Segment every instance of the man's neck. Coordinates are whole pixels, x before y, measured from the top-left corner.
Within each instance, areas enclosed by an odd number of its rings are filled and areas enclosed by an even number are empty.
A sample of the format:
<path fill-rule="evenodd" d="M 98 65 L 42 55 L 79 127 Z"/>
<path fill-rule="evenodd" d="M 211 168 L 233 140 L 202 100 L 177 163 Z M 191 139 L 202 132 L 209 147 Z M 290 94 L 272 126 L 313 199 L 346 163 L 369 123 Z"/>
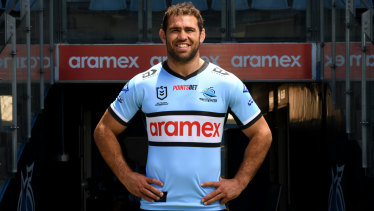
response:
<path fill-rule="evenodd" d="M 167 62 L 168 65 L 171 70 L 180 75 L 185 77 L 191 74 L 197 70 L 203 65 L 204 61 L 199 57 L 197 57 L 197 58 L 190 61 L 186 63 L 187 62 L 177 62 L 171 59 L 168 59 Z"/>

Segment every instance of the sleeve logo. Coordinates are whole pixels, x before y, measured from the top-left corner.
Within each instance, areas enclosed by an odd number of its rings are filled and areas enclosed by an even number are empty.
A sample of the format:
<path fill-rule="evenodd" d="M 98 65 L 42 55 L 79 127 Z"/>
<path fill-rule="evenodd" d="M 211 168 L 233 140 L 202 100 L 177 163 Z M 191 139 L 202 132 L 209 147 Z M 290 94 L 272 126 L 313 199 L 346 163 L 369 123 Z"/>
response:
<path fill-rule="evenodd" d="M 152 69 L 148 71 L 143 74 L 142 77 L 144 79 L 148 78 L 154 75 L 157 71 L 156 69 Z"/>
<path fill-rule="evenodd" d="M 246 86 L 243 84 L 243 93 L 249 93 L 249 92 Z"/>

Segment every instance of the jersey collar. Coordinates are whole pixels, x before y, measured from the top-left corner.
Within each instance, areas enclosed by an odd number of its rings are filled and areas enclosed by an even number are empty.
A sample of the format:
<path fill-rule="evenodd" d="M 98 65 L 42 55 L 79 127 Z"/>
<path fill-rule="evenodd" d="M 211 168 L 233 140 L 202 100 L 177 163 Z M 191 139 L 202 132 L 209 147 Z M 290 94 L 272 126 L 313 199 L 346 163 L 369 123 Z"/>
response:
<path fill-rule="evenodd" d="M 184 80 L 188 80 L 188 79 L 197 75 L 203 71 L 205 70 L 209 63 L 210 62 L 204 61 L 204 62 L 202 66 L 198 69 L 192 73 L 186 76 L 183 76 L 175 72 L 167 65 L 167 61 L 164 61 L 162 64 L 162 66 L 164 69 L 165 70 L 172 75 L 179 78 Z"/>

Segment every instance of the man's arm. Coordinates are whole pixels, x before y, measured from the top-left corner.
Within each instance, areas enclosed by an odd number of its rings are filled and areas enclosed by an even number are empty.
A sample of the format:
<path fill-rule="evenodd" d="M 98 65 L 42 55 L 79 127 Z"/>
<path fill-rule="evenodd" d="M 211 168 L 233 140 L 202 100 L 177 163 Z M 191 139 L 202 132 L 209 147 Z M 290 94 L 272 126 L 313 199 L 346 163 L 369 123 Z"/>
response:
<path fill-rule="evenodd" d="M 94 132 L 94 138 L 97 145 L 102 156 L 113 172 L 127 189 L 131 193 L 138 197 L 142 198 L 148 201 L 152 202 L 159 199 L 163 194 L 161 191 L 151 185 L 151 184 L 155 184 L 159 186 L 163 186 L 162 182 L 156 179 L 149 178 L 141 174 L 135 172 L 131 170 L 124 158 L 120 145 L 117 139 L 117 135 L 118 135 L 126 129 L 126 127 L 113 118 L 113 116 L 106 109 L 106 111 L 99 122 Z"/>
<path fill-rule="evenodd" d="M 234 178 L 230 179 L 222 179 L 218 182 L 206 182 L 202 184 L 201 183 L 202 187 L 211 186 L 216 188 L 216 190 L 205 196 L 201 201 L 206 205 L 210 204 L 216 201 L 220 200 L 221 204 L 224 204 L 233 199 L 239 196 L 242 191 L 246 188 L 249 183 L 253 178 L 264 160 L 269 149 L 272 141 L 272 137 L 271 132 L 265 119 L 262 117 L 251 126 L 243 130 L 244 133 L 250 140 L 249 144 L 247 145 L 242 163 L 237 173 Z"/>

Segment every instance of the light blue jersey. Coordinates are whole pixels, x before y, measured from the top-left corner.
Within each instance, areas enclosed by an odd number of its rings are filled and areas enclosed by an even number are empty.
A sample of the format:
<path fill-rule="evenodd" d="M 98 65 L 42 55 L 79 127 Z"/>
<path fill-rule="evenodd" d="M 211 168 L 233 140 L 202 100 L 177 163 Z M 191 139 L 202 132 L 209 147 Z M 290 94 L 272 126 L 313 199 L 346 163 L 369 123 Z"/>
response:
<path fill-rule="evenodd" d="M 200 187 L 202 182 L 219 181 L 221 168 L 221 152 L 220 147 L 226 115 L 229 109 L 236 118 L 240 127 L 248 127 L 261 117 L 261 112 L 243 83 L 234 75 L 211 63 L 205 62 L 201 68 L 187 77 L 180 76 L 171 70 L 165 62 L 154 66 L 147 71 L 137 75 L 126 84 L 115 101 L 109 107 L 110 113 L 121 123 L 126 125 L 140 108 L 145 114 L 149 144 L 146 171 L 148 177 L 155 178 L 163 182 L 165 187 L 156 187 L 167 194 L 165 201 L 151 203 L 144 200 L 141 201 L 141 208 L 147 210 L 224 210 L 226 205 L 222 205 L 217 202 L 207 206 L 201 203 L 202 198 L 215 189 L 211 187 Z"/>

